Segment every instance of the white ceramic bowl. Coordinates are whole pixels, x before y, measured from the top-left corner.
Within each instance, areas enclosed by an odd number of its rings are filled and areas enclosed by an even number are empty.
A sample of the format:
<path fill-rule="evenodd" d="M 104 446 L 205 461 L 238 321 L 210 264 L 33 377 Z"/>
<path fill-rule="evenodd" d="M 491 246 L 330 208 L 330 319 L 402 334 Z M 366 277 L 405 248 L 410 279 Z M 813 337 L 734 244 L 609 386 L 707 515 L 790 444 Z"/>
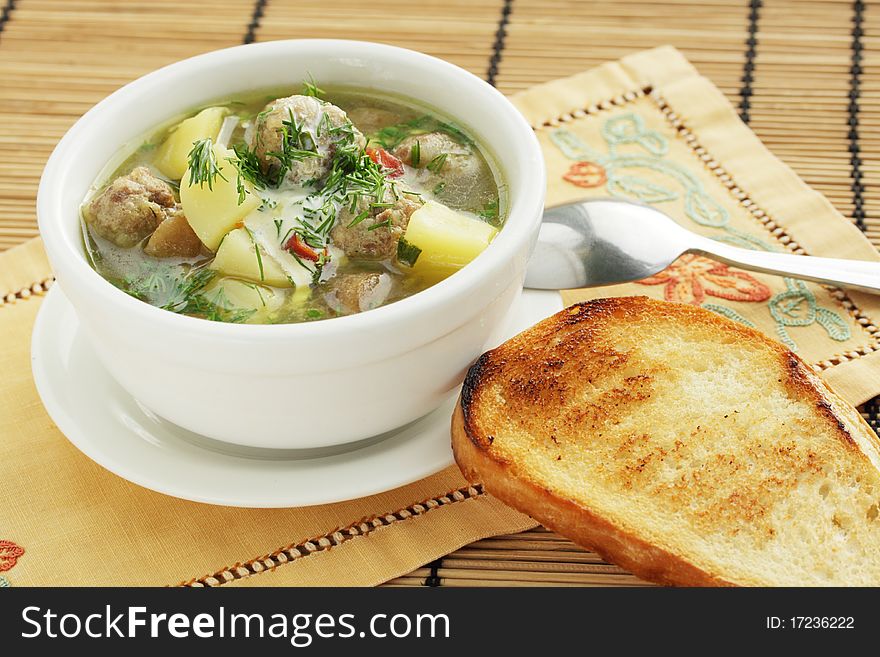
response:
<path fill-rule="evenodd" d="M 510 102 L 484 81 L 449 63 L 419 53 L 372 43 L 331 40 L 293 40 L 247 45 L 209 53 L 168 66 L 130 83 L 95 106 L 70 129 L 50 157 L 41 181 L 37 202 L 40 232 L 60 286 L 73 305 L 104 366 L 135 399 L 161 417 L 207 437 L 243 445 L 278 448 L 329 446 L 373 436 L 400 426 L 435 409 L 458 386 L 468 366 L 483 350 L 521 290 L 526 265 L 537 237 L 545 191 L 545 174 L 541 151 L 532 130 Z M 322 83 L 363 87 L 415 97 L 465 124 L 498 159 L 511 194 L 507 223 L 487 250 L 459 273 L 415 296 L 360 314 L 311 323 L 280 325 L 223 324 L 174 314 L 136 300 L 104 280 L 86 263 L 77 210 L 100 171 L 121 147 L 174 116 L 201 105 L 250 90 L 288 85 L 294 90 L 309 74 Z"/>

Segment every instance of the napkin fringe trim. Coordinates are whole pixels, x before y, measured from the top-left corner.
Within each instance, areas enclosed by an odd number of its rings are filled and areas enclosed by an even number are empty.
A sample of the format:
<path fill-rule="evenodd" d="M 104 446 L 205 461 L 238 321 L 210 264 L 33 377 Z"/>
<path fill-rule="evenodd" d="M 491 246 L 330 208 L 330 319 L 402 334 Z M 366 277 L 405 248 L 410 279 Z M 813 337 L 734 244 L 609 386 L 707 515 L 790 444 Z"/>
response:
<path fill-rule="evenodd" d="M 695 133 L 687 127 L 662 94 L 650 84 L 644 84 L 639 88 L 627 91 L 595 104 L 568 112 L 544 121 L 537 126 L 533 125 L 533 129 L 553 128 L 575 120 L 626 105 L 644 97 L 653 101 L 666 120 L 691 150 L 707 168 L 728 190 L 741 207 L 747 210 L 765 229 L 775 241 L 794 254 L 807 255 L 806 250 L 779 224 L 752 200 L 748 193 L 738 186 L 733 178 L 699 141 Z M 824 371 L 846 362 L 880 351 L 880 327 L 857 306 L 843 289 L 829 286 L 822 286 L 870 337 L 871 342 L 849 351 L 835 354 L 824 360 L 810 363 L 815 370 Z"/>
<path fill-rule="evenodd" d="M 267 554 L 257 557 L 245 562 L 239 562 L 208 575 L 181 582 L 176 586 L 191 587 L 215 587 L 261 573 L 274 570 L 279 567 L 327 550 L 361 536 L 366 536 L 378 529 L 396 524 L 439 508 L 479 497 L 484 494 L 481 484 L 456 489 L 391 512 L 364 518 L 349 525 L 316 537 L 286 546 Z"/>
<path fill-rule="evenodd" d="M 12 304 L 18 301 L 28 299 L 34 296 L 41 296 L 45 294 L 55 281 L 54 277 L 48 277 L 40 281 L 34 283 L 29 286 L 16 291 L 10 292 L 0 298 L 0 307 L 8 304 Z"/>

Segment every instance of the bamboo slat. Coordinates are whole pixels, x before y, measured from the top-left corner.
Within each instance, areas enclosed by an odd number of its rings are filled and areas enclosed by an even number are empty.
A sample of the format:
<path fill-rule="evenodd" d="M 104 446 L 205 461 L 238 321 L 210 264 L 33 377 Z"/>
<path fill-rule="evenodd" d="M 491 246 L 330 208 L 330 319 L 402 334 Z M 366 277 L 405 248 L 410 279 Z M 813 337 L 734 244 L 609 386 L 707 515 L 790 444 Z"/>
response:
<path fill-rule="evenodd" d="M 313 37 L 353 39 L 375 41 L 422 51 L 452 62 L 482 77 L 486 72 L 503 0 L 423 0 L 419 2 L 408 0 L 384 0 L 372 4 L 356 0 L 336 0 L 330 3 L 319 0 L 305 0 L 294 2 L 269 2 L 257 40 Z"/>
<path fill-rule="evenodd" d="M 441 586 L 501 586 L 512 585 L 551 586 L 566 585 L 589 586 L 643 586 L 648 584 L 618 567 L 607 563 L 598 556 L 543 528 L 538 528 L 516 535 L 491 537 L 466 546 L 442 559 L 432 567 L 426 566 L 388 583 L 387 586 L 424 586 L 427 580 Z"/>

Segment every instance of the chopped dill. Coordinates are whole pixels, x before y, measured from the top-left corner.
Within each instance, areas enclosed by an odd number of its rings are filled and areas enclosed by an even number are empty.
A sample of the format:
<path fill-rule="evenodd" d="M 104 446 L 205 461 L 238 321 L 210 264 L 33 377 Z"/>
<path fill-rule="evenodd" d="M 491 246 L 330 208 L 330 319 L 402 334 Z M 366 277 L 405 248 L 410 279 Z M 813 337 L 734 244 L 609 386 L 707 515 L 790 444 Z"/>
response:
<path fill-rule="evenodd" d="M 280 164 L 280 169 L 275 172 L 275 181 L 273 186 L 278 186 L 295 162 L 308 158 L 318 156 L 317 146 L 313 137 L 296 122 L 292 109 L 288 108 L 288 119 L 283 121 L 280 132 L 281 140 L 281 149 L 277 151 L 268 151 L 267 155 L 275 158 Z"/>
<path fill-rule="evenodd" d="M 241 323 L 246 321 L 257 312 L 256 309 L 236 308 L 226 296 L 224 290 L 220 288 L 211 294 L 197 294 L 191 297 L 185 307 L 177 312 L 202 318 L 212 321 L 231 323 Z"/>
<path fill-rule="evenodd" d="M 353 227 L 357 225 L 366 219 L 370 214 L 368 210 L 364 210 L 357 215 L 348 225 L 349 228 Z"/>
<path fill-rule="evenodd" d="M 248 287 L 254 290 L 257 294 L 260 300 L 261 304 L 265 307 L 266 303 L 260 288 L 261 287 L 254 283 L 244 282 L 243 284 Z"/>
<path fill-rule="evenodd" d="M 216 160 L 211 139 L 205 138 L 193 142 L 193 146 L 188 157 L 188 168 L 190 175 L 189 185 L 198 184 L 201 188 L 206 184 L 212 191 L 214 180 L 219 176 L 222 180 L 227 180 L 220 170 Z"/>
<path fill-rule="evenodd" d="M 251 184 L 255 189 L 262 190 L 266 187 L 259 160 L 256 153 L 247 148 L 244 143 L 233 145 L 234 158 L 227 158 L 229 162 L 235 166 L 237 171 L 237 178 L 236 183 L 238 195 L 238 205 L 243 204 L 248 193 L 245 185 L 245 181 Z"/>
<path fill-rule="evenodd" d="M 499 214 L 499 200 L 496 196 L 496 198 L 486 203 L 481 211 L 477 213 L 481 218 L 490 223 L 497 221 Z"/>
<path fill-rule="evenodd" d="M 245 226 L 244 225 L 244 229 L 247 233 L 253 245 L 256 256 L 261 281 L 265 281 L 264 271 L 262 257 L 260 251 L 260 247 L 256 241 L 250 229 Z"/>
<path fill-rule="evenodd" d="M 309 75 L 309 79 L 303 82 L 302 89 L 302 94 L 306 96 L 311 96 L 319 99 L 327 93 L 324 90 L 318 87 L 314 79 L 310 73 Z"/>
<path fill-rule="evenodd" d="M 421 160 L 420 142 L 417 138 L 413 144 L 410 155 L 411 162 L 413 167 L 418 167 Z"/>
<path fill-rule="evenodd" d="M 426 168 L 433 173 L 439 173 L 443 167 L 447 159 L 448 155 L 447 153 L 441 153 L 435 157 L 428 163 Z"/>
<path fill-rule="evenodd" d="M 186 311 L 195 296 L 199 295 L 214 278 L 217 272 L 206 267 L 190 268 L 183 276 L 175 277 L 174 286 L 166 301 L 161 308 L 178 313 L 191 314 Z"/>
<path fill-rule="evenodd" d="M 371 225 L 366 229 L 369 231 L 373 231 L 383 227 L 387 228 L 391 226 L 391 220 L 389 219 L 381 222 L 375 223 Z"/>

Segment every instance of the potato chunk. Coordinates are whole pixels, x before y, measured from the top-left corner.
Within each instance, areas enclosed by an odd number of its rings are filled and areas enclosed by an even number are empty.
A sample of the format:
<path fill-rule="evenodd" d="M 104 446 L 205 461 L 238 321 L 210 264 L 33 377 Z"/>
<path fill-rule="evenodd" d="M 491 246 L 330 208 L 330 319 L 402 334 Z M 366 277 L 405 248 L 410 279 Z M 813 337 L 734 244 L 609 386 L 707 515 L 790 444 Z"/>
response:
<path fill-rule="evenodd" d="M 489 244 L 498 232 L 496 228 L 482 221 L 451 209 L 434 201 L 428 201 L 411 215 L 404 238 L 410 244 L 422 250 L 415 263 L 412 271 L 433 280 L 445 278 L 467 264 L 481 253 Z"/>
<path fill-rule="evenodd" d="M 180 186 L 180 197 L 184 212 L 193 230 L 207 248 L 214 252 L 225 235 L 237 225 L 243 218 L 260 204 L 260 199 L 251 187 L 245 182 L 247 193 L 243 202 L 239 205 L 239 196 L 237 188 L 237 172 L 235 166 L 227 158 L 234 158 L 234 151 L 215 145 L 213 151 L 220 174 L 213 179 L 210 187 L 207 183 L 190 185 L 190 175 L 189 170 L 184 174 Z"/>
<path fill-rule="evenodd" d="M 155 162 L 156 167 L 167 177 L 176 180 L 181 180 L 188 166 L 188 156 L 196 140 L 209 138 L 215 141 L 228 110 L 222 107 L 210 107 L 203 110 L 194 116 L 183 121 L 171 132 L 159 148 Z"/>
<path fill-rule="evenodd" d="M 257 248 L 247 228 L 238 228 L 228 233 L 222 242 L 210 267 L 227 276 L 244 279 L 277 287 L 292 287 L 291 282 L 277 261 L 268 254 L 260 247 L 258 256 Z"/>
<path fill-rule="evenodd" d="M 145 245 L 144 252 L 148 255 L 159 258 L 176 257 L 195 257 L 201 252 L 202 244 L 199 238 L 193 231 L 183 213 L 179 211 L 169 215 L 156 229 Z"/>

